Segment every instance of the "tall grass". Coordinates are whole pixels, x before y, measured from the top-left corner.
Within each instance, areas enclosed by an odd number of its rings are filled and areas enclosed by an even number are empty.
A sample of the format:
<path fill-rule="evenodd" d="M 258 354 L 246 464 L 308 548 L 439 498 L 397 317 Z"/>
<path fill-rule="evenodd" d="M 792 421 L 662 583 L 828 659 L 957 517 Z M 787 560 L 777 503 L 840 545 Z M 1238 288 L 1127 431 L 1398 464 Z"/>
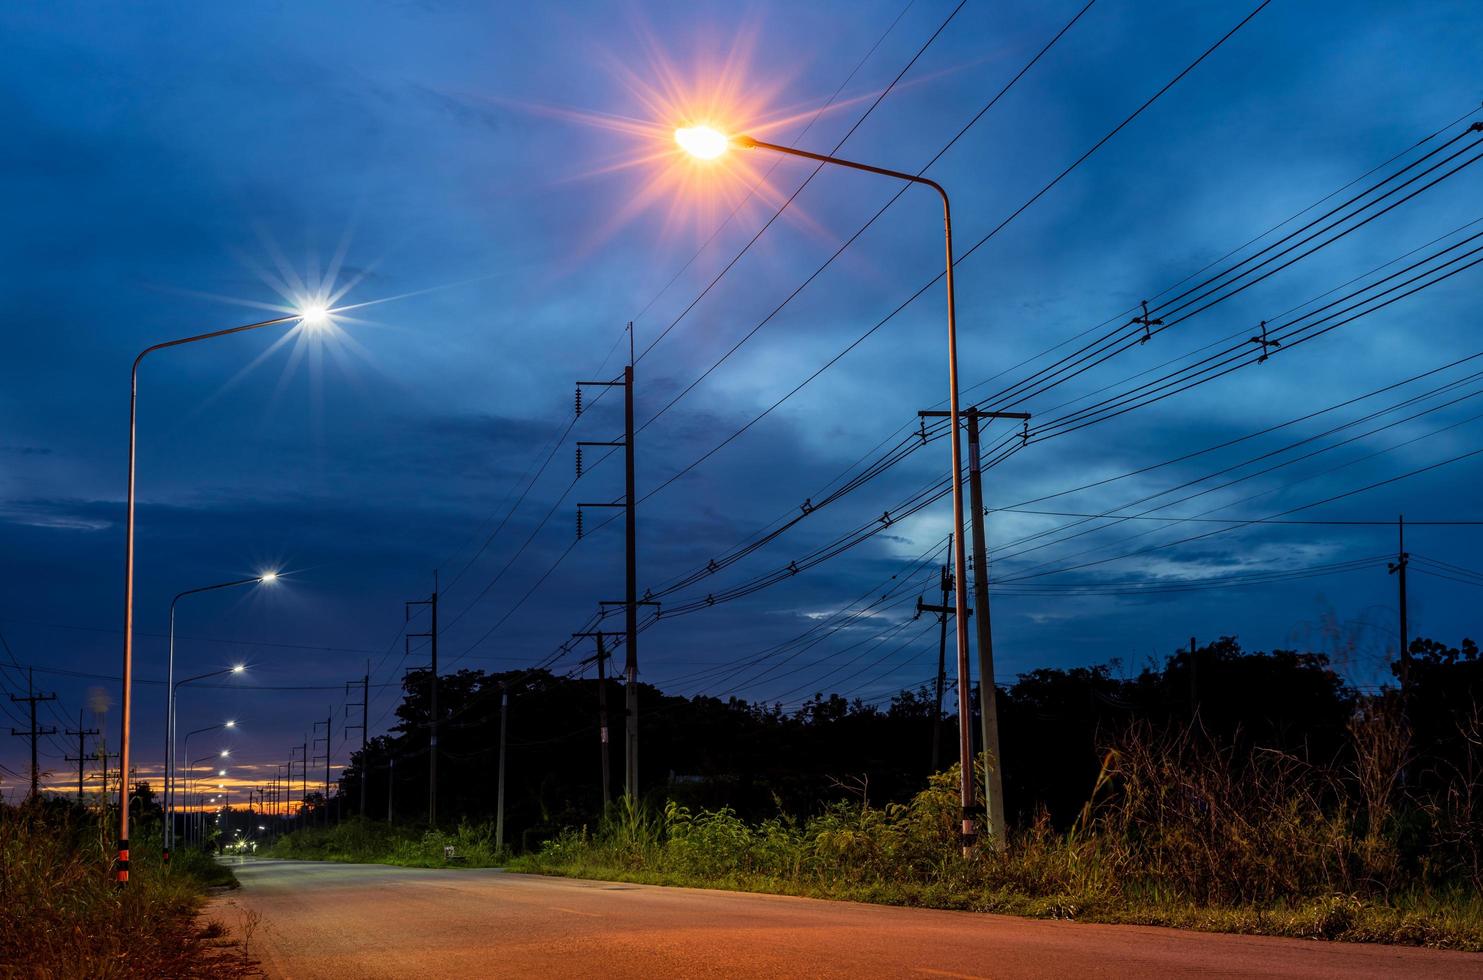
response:
<path fill-rule="evenodd" d="M 0 976 L 44 980 L 55 978 L 193 977 L 231 977 L 241 975 L 243 959 L 237 951 L 211 943 L 212 931 L 195 922 L 206 884 L 232 879 L 229 873 L 201 851 L 178 852 L 168 873 L 161 865 L 159 830 L 137 832 L 131 843 L 131 875 L 128 887 L 119 891 L 111 880 L 112 839 L 97 817 L 70 805 L 43 801 L 15 808 L 0 807 Z"/>
<path fill-rule="evenodd" d="M 730 809 L 692 811 L 671 801 L 662 812 L 619 807 L 594 831 L 572 830 L 510 865 L 515 870 L 859 899 L 868 901 L 1362 941 L 1387 941 L 1483 950 L 1483 901 L 1464 873 L 1428 873 L 1425 861 L 1407 860 L 1400 842 L 1418 829 L 1401 818 L 1396 795 L 1397 773 L 1405 761 L 1404 734 L 1391 719 L 1359 717 L 1356 721 L 1354 759 L 1345 767 L 1325 768 L 1276 752 L 1218 746 L 1194 728 L 1162 734 L 1138 725 L 1109 747 L 1096 788 L 1074 826 L 1061 832 L 1042 818 L 1000 842 L 980 840 L 965 858 L 957 834 L 957 768 L 938 775 L 909 802 L 873 808 L 862 801 L 837 802 L 802 820 L 783 814 L 754 824 L 742 820 Z"/>

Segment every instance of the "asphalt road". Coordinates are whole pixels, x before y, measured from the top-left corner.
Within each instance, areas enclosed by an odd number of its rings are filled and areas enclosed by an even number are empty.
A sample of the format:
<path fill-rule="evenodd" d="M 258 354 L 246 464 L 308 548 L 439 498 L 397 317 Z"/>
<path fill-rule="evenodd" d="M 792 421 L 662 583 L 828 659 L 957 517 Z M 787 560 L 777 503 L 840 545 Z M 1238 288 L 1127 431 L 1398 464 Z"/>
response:
<path fill-rule="evenodd" d="M 1483 978 L 1483 954 L 1198 933 L 1148 927 L 1108 926 L 726 892 L 539 877 L 476 869 L 426 870 L 384 866 L 249 860 L 235 868 L 243 888 L 214 902 L 208 913 L 241 935 L 255 912 L 248 951 L 270 978 L 377 978 L 594 977 L 655 979 L 677 977 L 993 977 L 1314 977 L 1353 980 L 1364 977 Z"/>

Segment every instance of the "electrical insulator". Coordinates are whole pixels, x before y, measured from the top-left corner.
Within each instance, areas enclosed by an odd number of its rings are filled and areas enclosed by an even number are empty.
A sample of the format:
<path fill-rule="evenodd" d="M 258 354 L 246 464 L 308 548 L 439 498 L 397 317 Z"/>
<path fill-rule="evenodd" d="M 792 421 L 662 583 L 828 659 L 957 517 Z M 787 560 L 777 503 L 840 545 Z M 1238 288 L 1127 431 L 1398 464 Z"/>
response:
<path fill-rule="evenodd" d="M 578 540 L 581 540 L 583 536 L 583 512 L 578 508 L 576 518 L 576 536 Z"/>
<path fill-rule="evenodd" d="M 575 459 L 575 471 L 576 477 L 580 478 L 583 473 L 582 467 L 583 463 L 582 456 L 582 448 L 578 447 L 576 450 Z"/>
<path fill-rule="evenodd" d="M 579 385 L 575 390 L 575 415 L 580 417 L 582 410 L 582 391 Z"/>

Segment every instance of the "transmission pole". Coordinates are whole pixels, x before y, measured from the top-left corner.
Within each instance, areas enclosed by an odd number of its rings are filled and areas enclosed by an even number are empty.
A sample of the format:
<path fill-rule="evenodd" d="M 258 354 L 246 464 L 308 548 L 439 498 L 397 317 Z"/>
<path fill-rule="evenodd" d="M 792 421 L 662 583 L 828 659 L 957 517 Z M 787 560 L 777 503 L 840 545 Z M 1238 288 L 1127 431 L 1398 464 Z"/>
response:
<path fill-rule="evenodd" d="M 87 736 L 96 736 L 101 733 L 98 729 L 83 729 L 83 711 L 79 710 L 79 730 L 66 730 L 66 735 L 78 737 L 78 753 L 76 757 L 67 756 L 66 761 L 78 763 L 78 803 L 82 804 L 84 800 L 84 794 L 85 764 L 89 757 L 85 749 L 85 740 Z"/>
<path fill-rule="evenodd" d="M 387 804 L 387 821 L 390 826 L 393 822 L 394 780 L 394 757 L 389 757 L 388 762 L 388 781 Z"/>
<path fill-rule="evenodd" d="M 12 736 L 29 737 L 31 762 L 29 799 L 36 799 L 39 794 L 38 740 L 41 735 L 55 735 L 58 731 L 54 726 L 46 729 L 37 729 L 36 706 L 38 702 L 53 701 L 57 700 L 55 693 L 43 695 L 35 693 L 33 683 L 33 671 L 28 667 L 27 674 L 27 697 L 9 696 L 13 703 L 27 702 L 29 707 L 29 730 L 20 732 L 12 727 Z"/>
<path fill-rule="evenodd" d="M 429 599 L 406 602 L 406 619 L 410 621 L 413 606 L 428 606 L 430 613 L 430 626 L 427 633 L 407 634 L 408 644 L 414 638 L 428 638 L 430 642 L 431 656 L 430 681 L 428 822 L 430 827 L 436 827 L 437 817 L 437 767 L 438 745 L 438 601 L 439 596 L 438 573 L 434 571 L 434 589 Z"/>
<path fill-rule="evenodd" d="M 368 722 L 369 660 L 361 682 L 362 690 L 362 701 L 358 703 L 348 703 L 345 707 L 347 714 L 347 723 L 343 727 L 347 738 L 350 731 L 358 728 L 362 733 L 362 740 L 359 769 L 360 773 L 359 816 L 364 818 L 366 814 L 367 788 L 369 775 L 368 770 L 367 743 Z M 358 725 L 348 725 L 348 715 L 349 709 L 358 706 L 362 708 L 362 722 Z M 346 694 L 356 682 L 351 681 L 346 684 Z"/>
<path fill-rule="evenodd" d="M 635 472 L 634 353 L 633 323 L 629 322 L 630 357 L 621 381 L 577 381 L 577 412 L 581 409 L 581 390 L 584 386 L 622 387 L 624 391 L 625 434 L 621 441 L 577 442 L 579 455 L 581 447 L 591 445 L 623 448 L 625 457 L 625 495 L 622 503 L 578 503 L 578 535 L 581 536 L 582 512 L 583 507 L 611 507 L 625 509 L 626 527 L 625 540 L 626 593 L 623 603 L 625 614 L 625 794 L 636 801 L 638 792 L 638 679 L 637 619 L 639 605 L 658 605 L 650 602 L 640 602 L 637 593 L 637 541 Z M 582 474 L 578 455 L 578 477 Z"/>

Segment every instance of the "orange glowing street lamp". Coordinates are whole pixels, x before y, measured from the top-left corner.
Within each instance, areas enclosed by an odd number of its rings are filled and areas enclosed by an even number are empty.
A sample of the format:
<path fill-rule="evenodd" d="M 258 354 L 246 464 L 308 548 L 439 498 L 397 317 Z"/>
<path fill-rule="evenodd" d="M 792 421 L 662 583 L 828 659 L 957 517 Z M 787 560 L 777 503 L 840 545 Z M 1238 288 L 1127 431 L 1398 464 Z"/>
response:
<path fill-rule="evenodd" d="M 121 712 L 120 773 L 130 772 L 131 740 L 134 601 L 135 504 L 138 379 L 141 362 L 152 352 L 273 326 L 293 323 L 310 330 L 324 328 L 330 324 L 333 313 L 321 299 L 306 300 L 292 313 L 271 319 L 163 342 L 147 347 L 136 356 L 132 364 L 129 418 L 129 436 L 126 511 L 125 597 Z M 129 875 L 129 830 L 128 779 L 120 780 L 119 826 L 116 877 L 119 886 L 126 885 Z"/>
<path fill-rule="evenodd" d="M 933 179 L 762 141 L 747 135 L 728 135 L 709 125 L 700 124 L 676 128 L 673 138 L 682 150 L 701 161 L 717 160 L 732 147 L 765 150 L 888 177 L 928 187 L 936 192 L 942 201 L 946 254 L 945 277 L 947 300 L 949 414 L 951 434 L 951 471 L 955 581 L 955 615 L 959 716 L 961 829 L 965 850 L 974 837 L 974 822 L 971 815 L 974 799 L 968 667 L 968 631 L 966 548 L 962 531 L 964 524 L 957 345 L 955 315 L 954 258 L 949 198 L 944 188 Z"/>

